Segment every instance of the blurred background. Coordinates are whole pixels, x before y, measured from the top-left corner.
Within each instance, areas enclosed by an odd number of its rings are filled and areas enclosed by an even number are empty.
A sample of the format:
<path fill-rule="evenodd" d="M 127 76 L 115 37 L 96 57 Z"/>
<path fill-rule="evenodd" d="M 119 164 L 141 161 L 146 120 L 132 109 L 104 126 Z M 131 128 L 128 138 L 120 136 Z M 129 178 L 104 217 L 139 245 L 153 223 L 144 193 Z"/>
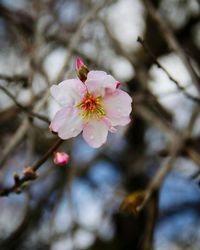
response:
<path fill-rule="evenodd" d="M 12 186 L 14 172 L 22 177 L 24 167 L 32 164 L 44 154 L 58 138 L 49 131 L 49 122 L 55 113 L 58 107 L 49 95 L 49 87 L 65 79 L 75 77 L 75 58 L 79 55 L 90 69 L 105 70 L 122 83 L 122 87 L 133 97 L 132 121 L 127 127 L 119 128 L 117 134 L 109 134 L 107 143 L 99 149 L 92 149 L 83 140 L 81 136 L 65 142 L 58 149 L 70 153 L 70 163 L 66 166 L 54 166 L 52 155 L 38 170 L 38 178 L 23 185 L 20 194 L 13 193 L 5 197 L 0 197 L 0 250 L 76 250 L 80 249 L 91 250 L 178 250 L 182 249 L 193 250 L 200 250 L 200 189 L 199 185 L 200 175 L 200 105 L 200 0 L 194 0 L 80 0 L 0 0 L 0 189 Z M 124 204 L 131 208 L 120 211 L 120 205 L 126 196 L 142 190 L 147 193 L 150 185 L 173 153 L 173 161 L 151 194 L 150 199 L 138 215 L 134 214 L 134 206 L 128 199 Z M 175 153 L 171 148 L 181 140 L 181 148 Z M 142 44 L 136 40 L 141 37 Z M 158 67 L 159 62 L 163 67 Z"/>

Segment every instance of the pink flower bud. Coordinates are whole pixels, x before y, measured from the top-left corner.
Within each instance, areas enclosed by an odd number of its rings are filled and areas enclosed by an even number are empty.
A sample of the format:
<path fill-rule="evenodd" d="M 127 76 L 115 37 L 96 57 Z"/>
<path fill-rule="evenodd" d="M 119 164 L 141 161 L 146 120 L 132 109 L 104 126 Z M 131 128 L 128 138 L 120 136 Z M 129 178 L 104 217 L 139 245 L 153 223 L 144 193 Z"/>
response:
<path fill-rule="evenodd" d="M 23 169 L 23 174 L 25 177 L 29 177 L 31 179 L 36 179 L 37 178 L 37 174 L 36 173 L 32 168 L 33 167 L 28 166 Z"/>
<path fill-rule="evenodd" d="M 79 79 L 83 82 L 85 82 L 87 78 L 87 75 L 89 71 L 88 67 L 86 66 L 80 58 L 76 58 L 76 72 Z"/>
<path fill-rule="evenodd" d="M 116 88 L 119 88 L 121 84 L 121 82 L 116 82 Z"/>
<path fill-rule="evenodd" d="M 79 58 L 76 58 L 76 71 L 79 71 L 82 66 L 84 66 L 84 64 L 81 59 L 82 58 L 77 57 Z"/>
<path fill-rule="evenodd" d="M 54 158 L 53 160 L 56 165 L 66 165 L 69 161 L 69 155 L 67 153 L 63 152 L 54 152 Z"/>
<path fill-rule="evenodd" d="M 32 168 L 29 166 L 28 166 L 24 168 L 23 171 L 24 176 L 26 176 L 33 172 Z"/>

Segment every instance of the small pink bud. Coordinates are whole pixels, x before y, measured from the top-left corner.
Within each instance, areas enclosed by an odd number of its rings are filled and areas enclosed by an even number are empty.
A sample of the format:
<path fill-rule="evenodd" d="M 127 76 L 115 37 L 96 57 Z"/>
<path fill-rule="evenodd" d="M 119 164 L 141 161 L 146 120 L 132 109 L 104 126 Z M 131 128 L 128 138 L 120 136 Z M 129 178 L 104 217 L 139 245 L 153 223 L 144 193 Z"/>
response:
<path fill-rule="evenodd" d="M 37 178 L 37 174 L 36 173 L 32 168 L 33 167 L 28 166 L 24 168 L 23 171 L 23 175 L 26 177 L 28 177 L 32 179 L 36 179 Z"/>
<path fill-rule="evenodd" d="M 23 170 L 23 174 L 26 176 L 33 172 L 32 168 L 29 166 L 25 167 Z"/>
<path fill-rule="evenodd" d="M 89 71 L 88 67 L 86 66 L 80 58 L 76 58 L 76 67 L 75 65 L 76 69 L 76 72 L 79 79 L 83 82 L 85 82 L 87 78 L 87 75 Z"/>
<path fill-rule="evenodd" d="M 56 165 L 66 165 L 69 161 L 69 155 L 67 153 L 63 152 L 54 152 L 54 158 L 53 160 Z"/>
<path fill-rule="evenodd" d="M 116 82 L 116 88 L 119 88 L 121 84 L 121 82 Z"/>

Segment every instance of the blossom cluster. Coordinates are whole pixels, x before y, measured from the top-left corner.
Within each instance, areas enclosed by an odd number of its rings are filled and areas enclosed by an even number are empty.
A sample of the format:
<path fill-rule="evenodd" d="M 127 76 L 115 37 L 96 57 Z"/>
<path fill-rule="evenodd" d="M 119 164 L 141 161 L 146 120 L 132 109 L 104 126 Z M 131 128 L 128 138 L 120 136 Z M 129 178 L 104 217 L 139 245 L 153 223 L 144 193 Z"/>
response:
<path fill-rule="evenodd" d="M 51 88 L 51 94 L 56 101 L 60 104 L 61 108 L 55 115 L 50 125 L 50 129 L 54 132 L 57 132 L 59 137 L 64 140 L 75 137 L 82 132 L 84 140 L 92 147 L 97 148 L 106 142 L 108 131 L 112 132 L 116 132 L 118 126 L 122 126 L 127 125 L 130 121 L 130 114 L 132 107 L 131 105 L 132 101 L 131 97 L 123 90 L 119 89 L 120 83 L 117 81 L 110 75 L 103 71 L 93 70 L 90 71 L 78 57 L 76 63 L 76 71 L 79 79 L 71 79 L 65 80 L 57 85 L 53 85 Z"/>

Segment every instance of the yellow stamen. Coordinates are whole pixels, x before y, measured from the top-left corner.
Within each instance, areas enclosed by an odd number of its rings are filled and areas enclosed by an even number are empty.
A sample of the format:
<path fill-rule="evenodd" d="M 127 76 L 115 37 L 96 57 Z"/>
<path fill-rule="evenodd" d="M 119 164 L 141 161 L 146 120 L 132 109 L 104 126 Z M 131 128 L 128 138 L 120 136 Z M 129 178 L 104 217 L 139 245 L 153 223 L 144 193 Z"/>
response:
<path fill-rule="evenodd" d="M 100 96 L 96 97 L 88 93 L 87 93 L 85 97 L 81 103 L 76 106 L 80 109 L 81 109 L 81 113 L 80 114 L 82 119 L 86 121 L 85 122 L 87 125 L 89 122 L 89 118 L 95 119 L 99 119 L 106 115 L 105 111 L 104 110 L 103 106 L 101 102 L 101 98 Z"/>

